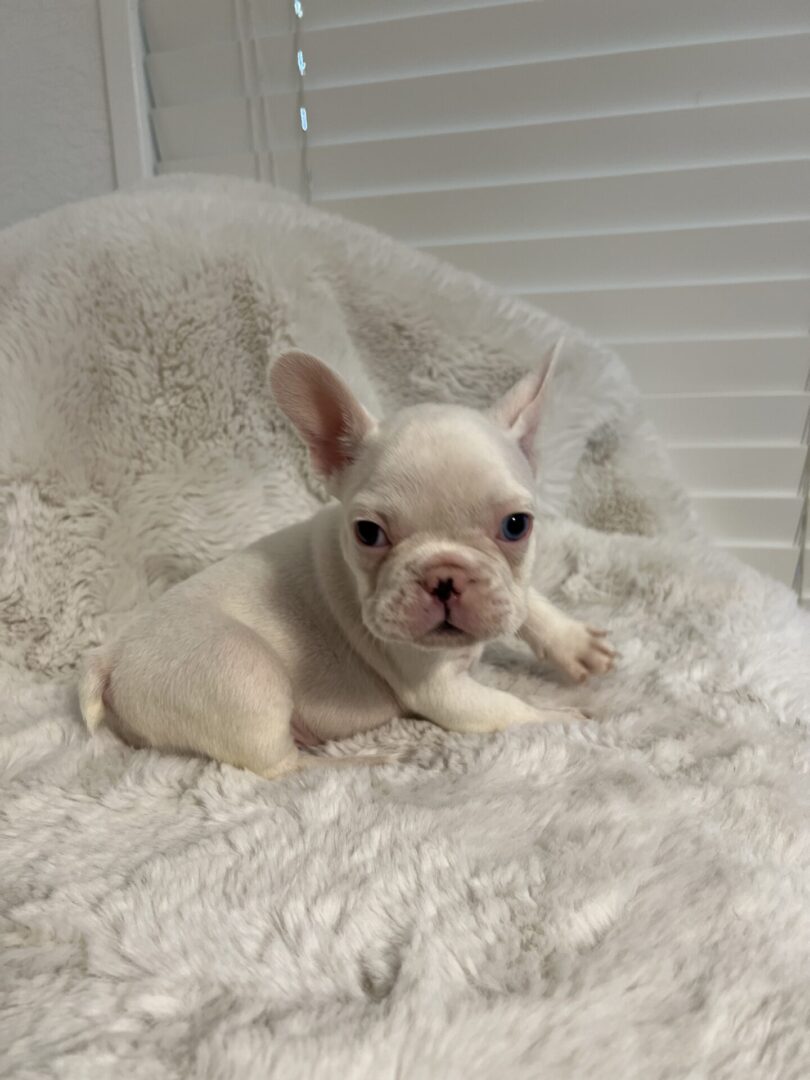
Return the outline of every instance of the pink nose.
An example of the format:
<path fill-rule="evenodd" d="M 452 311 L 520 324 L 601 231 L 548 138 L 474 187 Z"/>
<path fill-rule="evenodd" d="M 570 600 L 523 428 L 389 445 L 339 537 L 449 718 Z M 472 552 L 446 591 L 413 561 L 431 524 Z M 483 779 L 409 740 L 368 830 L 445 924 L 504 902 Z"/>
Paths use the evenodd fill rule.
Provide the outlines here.
<path fill-rule="evenodd" d="M 461 595 L 470 582 L 469 576 L 465 571 L 454 565 L 438 565 L 429 569 L 425 574 L 421 583 L 423 588 L 430 594 L 435 596 L 443 603 L 450 603 Z"/>

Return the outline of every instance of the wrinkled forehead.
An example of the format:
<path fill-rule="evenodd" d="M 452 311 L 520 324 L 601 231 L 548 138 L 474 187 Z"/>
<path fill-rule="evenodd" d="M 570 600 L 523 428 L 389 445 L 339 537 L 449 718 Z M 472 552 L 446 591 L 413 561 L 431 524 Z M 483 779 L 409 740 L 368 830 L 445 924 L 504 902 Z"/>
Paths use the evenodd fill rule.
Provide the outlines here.
<path fill-rule="evenodd" d="M 389 521 L 397 521 L 405 530 L 473 527 L 497 511 L 512 512 L 532 510 L 532 484 L 529 466 L 516 444 L 484 417 L 467 409 L 442 406 L 421 406 L 403 411 L 380 428 L 379 435 L 366 456 L 362 479 L 352 499 L 353 507 L 382 515 Z"/>

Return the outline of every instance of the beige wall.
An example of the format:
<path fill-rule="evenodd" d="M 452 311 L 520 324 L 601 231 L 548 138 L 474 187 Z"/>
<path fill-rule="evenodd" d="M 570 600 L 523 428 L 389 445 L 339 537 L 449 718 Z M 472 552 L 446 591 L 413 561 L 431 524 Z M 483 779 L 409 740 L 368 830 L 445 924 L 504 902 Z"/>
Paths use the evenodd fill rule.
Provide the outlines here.
<path fill-rule="evenodd" d="M 113 190 L 114 174 L 106 99 L 97 0 L 0 0 L 0 227 L 66 202 Z"/>

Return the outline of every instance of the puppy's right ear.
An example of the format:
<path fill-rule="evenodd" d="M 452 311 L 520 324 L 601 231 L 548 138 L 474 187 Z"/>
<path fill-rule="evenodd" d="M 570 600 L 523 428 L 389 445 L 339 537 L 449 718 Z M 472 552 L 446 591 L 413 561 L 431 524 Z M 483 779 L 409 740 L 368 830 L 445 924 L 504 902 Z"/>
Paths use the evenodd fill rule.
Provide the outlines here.
<path fill-rule="evenodd" d="M 562 349 L 564 338 L 560 338 L 538 369 L 530 372 L 515 384 L 489 411 L 490 416 L 515 439 L 532 467 L 536 468 L 535 439 L 541 416 L 545 389 L 550 381 Z"/>
<path fill-rule="evenodd" d="M 333 481 L 355 459 L 363 441 L 376 426 L 376 422 L 355 397 L 343 381 L 324 363 L 312 355 L 297 350 L 281 355 L 271 370 L 271 385 L 279 406 L 295 427 L 309 450 L 314 469 L 327 481 Z"/>

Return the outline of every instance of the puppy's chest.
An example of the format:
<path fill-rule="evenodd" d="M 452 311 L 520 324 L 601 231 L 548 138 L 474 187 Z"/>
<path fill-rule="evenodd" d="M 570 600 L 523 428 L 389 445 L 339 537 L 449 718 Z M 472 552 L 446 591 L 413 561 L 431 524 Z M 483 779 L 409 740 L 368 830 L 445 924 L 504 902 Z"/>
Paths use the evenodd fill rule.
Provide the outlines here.
<path fill-rule="evenodd" d="M 295 712 L 312 732 L 322 739 L 340 738 L 381 726 L 401 713 L 396 698 L 386 683 L 343 641 L 334 642 L 317 634 L 290 673 L 292 679 Z"/>

